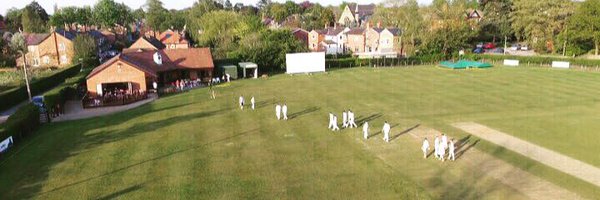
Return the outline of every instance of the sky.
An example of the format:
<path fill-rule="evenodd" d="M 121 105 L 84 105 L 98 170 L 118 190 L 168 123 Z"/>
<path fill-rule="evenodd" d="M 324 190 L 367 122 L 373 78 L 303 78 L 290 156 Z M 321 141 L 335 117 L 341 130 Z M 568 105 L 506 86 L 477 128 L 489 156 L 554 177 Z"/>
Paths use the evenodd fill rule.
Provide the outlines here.
<path fill-rule="evenodd" d="M 45 9 L 48 14 L 52 14 L 55 3 L 59 8 L 69 6 L 82 6 L 86 5 L 93 6 L 97 0 L 36 0 Z M 18 8 L 23 8 L 33 0 L 2 0 L 2 3 L 0 3 L 0 13 L 4 16 L 7 10 L 13 7 Z M 193 6 L 191 5 L 197 0 L 161 0 L 164 6 L 168 9 L 180 9 Z M 114 0 L 117 2 L 123 2 L 131 8 L 136 9 L 142 6 L 147 0 Z M 317 2 L 323 5 L 336 5 L 340 4 L 344 0 L 309 0 L 312 2 Z M 345 0 L 351 2 L 355 2 L 361 4 L 379 3 L 383 0 Z M 251 4 L 255 5 L 258 0 L 229 0 L 233 4 L 241 2 L 246 5 Z M 417 0 L 421 4 L 428 4 L 433 0 Z M 273 0 L 273 2 L 284 2 L 287 0 Z M 302 2 L 305 0 L 293 0 L 296 2 Z"/>

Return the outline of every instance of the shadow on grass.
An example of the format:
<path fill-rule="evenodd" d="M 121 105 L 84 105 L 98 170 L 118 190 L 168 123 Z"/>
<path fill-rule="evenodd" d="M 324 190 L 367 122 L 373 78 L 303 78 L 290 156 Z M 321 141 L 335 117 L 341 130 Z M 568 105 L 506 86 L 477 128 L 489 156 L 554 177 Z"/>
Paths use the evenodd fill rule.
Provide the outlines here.
<path fill-rule="evenodd" d="M 104 200 L 115 199 L 125 194 L 133 192 L 138 190 L 142 188 L 145 183 L 141 184 L 139 184 L 132 186 L 126 188 L 115 192 L 101 197 L 96 200 Z"/>
<path fill-rule="evenodd" d="M 310 107 L 298 112 L 290 114 L 289 117 L 289 119 L 293 119 L 301 116 L 304 115 L 320 110 L 320 107 L 316 107 L 312 106 L 314 107 Z"/>
<path fill-rule="evenodd" d="M 416 125 L 401 132 L 395 135 L 390 138 L 390 141 L 392 141 L 400 136 L 405 134 L 419 127 L 420 125 L 421 124 L 416 124 Z"/>
<path fill-rule="evenodd" d="M 366 117 L 362 118 L 359 116 L 356 120 L 357 125 L 361 126 L 360 125 L 364 124 L 364 122 L 368 122 L 376 119 L 382 116 L 384 116 L 380 113 L 375 113 L 377 114 L 373 114 Z"/>
<path fill-rule="evenodd" d="M 265 101 L 260 101 L 255 103 L 255 109 L 257 109 L 265 107 L 270 105 L 274 105 L 276 103 L 272 100 L 263 100 Z"/>
<path fill-rule="evenodd" d="M 0 178 L 0 199 L 29 199 L 67 188 L 140 165 L 200 147 L 192 147 L 162 155 L 95 176 L 62 185 L 54 185 L 53 189 L 43 191 L 44 183 L 48 178 L 53 168 L 71 157 L 105 144 L 130 138 L 162 128 L 186 121 L 206 118 L 227 113 L 236 107 L 231 106 L 221 109 L 195 112 L 168 118 L 162 118 L 151 121 L 138 122 L 122 130 L 109 129 L 98 131 L 104 127 L 117 127 L 128 123 L 132 123 L 133 119 L 152 113 L 163 112 L 170 109 L 181 110 L 191 104 L 178 102 L 167 107 L 153 108 L 153 104 L 148 104 L 132 109 L 127 112 L 118 113 L 107 116 L 68 122 L 51 123 L 44 126 L 25 143 L 15 147 L 10 153 L 15 156 L 0 158 Z M 109 198 L 139 189 L 144 185 L 128 188 L 105 197 Z M 208 145 L 252 132 L 248 131 L 203 144 Z M 21 173 L 13 173 L 16 168 Z"/>

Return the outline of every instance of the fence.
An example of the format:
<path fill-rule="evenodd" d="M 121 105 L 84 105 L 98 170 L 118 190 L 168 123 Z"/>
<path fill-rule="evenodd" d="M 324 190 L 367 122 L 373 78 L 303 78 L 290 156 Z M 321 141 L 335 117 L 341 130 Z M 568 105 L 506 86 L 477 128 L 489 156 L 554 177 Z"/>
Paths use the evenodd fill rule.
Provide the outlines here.
<path fill-rule="evenodd" d="M 107 95 L 101 97 L 93 98 L 85 95 L 82 100 L 82 104 L 83 108 L 94 108 L 98 107 L 117 106 L 130 104 L 138 101 L 147 99 L 149 95 L 145 92 L 141 92 L 139 93 L 129 94 Z"/>

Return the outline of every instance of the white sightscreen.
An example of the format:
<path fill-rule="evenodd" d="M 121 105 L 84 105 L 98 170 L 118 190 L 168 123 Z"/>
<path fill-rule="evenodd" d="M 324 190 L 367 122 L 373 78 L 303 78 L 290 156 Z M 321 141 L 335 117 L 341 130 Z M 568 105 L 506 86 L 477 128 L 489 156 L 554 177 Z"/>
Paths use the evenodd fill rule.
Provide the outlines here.
<path fill-rule="evenodd" d="M 297 73 L 321 72 L 325 72 L 325 52 L 314 52 L 312 53 L 296 53 L 286 54 L 286 73 L 290 74 Z"/>

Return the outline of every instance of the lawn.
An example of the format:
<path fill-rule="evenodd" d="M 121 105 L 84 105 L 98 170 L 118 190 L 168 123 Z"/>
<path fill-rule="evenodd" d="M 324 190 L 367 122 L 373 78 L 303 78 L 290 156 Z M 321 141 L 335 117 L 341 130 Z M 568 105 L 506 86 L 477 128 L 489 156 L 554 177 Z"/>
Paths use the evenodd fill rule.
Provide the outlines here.
<path fill-rule="evenodd" d="M 331 133 L 326 129 L 328 112 L 339 112 L 351 107 L 359 120 L 370 117 L 371 131 L 377 131 L 385 119 L 390 122 L 398 132 L 417 125 L 438 129 L 458 138 L 467 135 L 448 125 L 453 122 L 474 121 L 530 141 L 600 167 L 600 157 L 592 154 L 600 149 L 594 142 L 599 119 L 600 74 L 596 73 L 538 68 L 497 68 L 482 70 L 463 70 L 455 71 L 426 66 L 405 68 L 362 68 L 334 70 L 327 74 L 289 76 L 279 74 L 268 79 L 238 81 L 217 88 L 218 100 L 210 100 L 206 88 L 164 98 L 133 110 L 104 117 L 46 125 L 28 142 L 0 158 L 0 199 L 36 198 L 41 199 L 108 199 L 112 198 L 139 199 L 143 198 L 158 199 L 348 199 L 521 199 L 526 198 L 510 186 L 450 163 L 441 164 L 431 159 L 423 161 L 419 152 L 419 141 L 404 134 L 389 145 L 377 138 L 361 141 L 358 130 L 345 130 L 340 133 Z M 598 189 L 572 178 L 483 142 L 480 148 L 548 180 L 588 197 L 598 194 Z M 258 109 L 241 111 L 235 106 L 238 95 L 256 96 Z M 285 102 L 289 106 L 291 119 L 285 122 L 274 120 L 274 102 Z M 383 157 L 369 147 L 381 147 L 391 155 L 397 151 L 397 156 Z"/>

